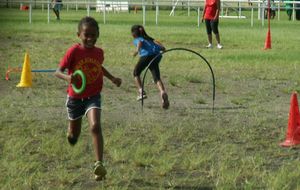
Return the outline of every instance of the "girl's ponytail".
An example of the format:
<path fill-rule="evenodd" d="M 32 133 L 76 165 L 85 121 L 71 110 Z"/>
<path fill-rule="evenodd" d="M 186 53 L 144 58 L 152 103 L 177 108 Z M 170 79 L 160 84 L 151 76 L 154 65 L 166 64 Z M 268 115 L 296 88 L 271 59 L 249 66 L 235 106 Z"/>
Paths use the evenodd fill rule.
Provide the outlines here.
<path fill-rule="evenodd" d="M 154 39 L 147 34 L 143 26 L 140 26 L 139 29 L 143 38 L 145 38 L 145 39 L 150 41 L 154 41 Z"/>
<path fill-rule="evenodd" d="M 154 41 L 154 39 L 147 34 L 143 26 L 141 25 L 133 25 L 131 29 L 131 32 L 137 36 L 139 37 L 143 37 L 145 39 L 149 41 Z"/>

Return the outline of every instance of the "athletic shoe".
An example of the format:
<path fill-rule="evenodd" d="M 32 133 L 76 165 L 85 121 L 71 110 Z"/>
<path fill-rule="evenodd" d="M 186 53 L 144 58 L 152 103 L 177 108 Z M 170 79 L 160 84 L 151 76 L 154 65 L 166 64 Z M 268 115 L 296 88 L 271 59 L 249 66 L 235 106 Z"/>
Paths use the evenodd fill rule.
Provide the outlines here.
<path fill-rule="evenodd" d="M 137 101 L 141 101 L 142 99 L 146 99 L 147 97 L 146 92 L 144 91 L 141 93 L 140 94 L 137 98 Z"/>
<path fill-rule="evenodd" d="M 217 48 L 220 49 L 224 48 L 223 47 L 221 44 L 217 44 Z"/>
<path fill-rule="evenodd" d="M 170 104 L 169 103 L 168 97 L 167 93 L 163 93 L 162 96 L 162 108 L 164 109 L 168 109 Z"/>
<path fill-rule="evenodd" d="M 67 134 L 67 138 L 70 145 L 73 146 L 76 144 L 78 139 L 72 136 L 68 133 Z"/>
<path fill-rule="evenodd" d="M 94 166 L 94 168 L 95 180 L 98 181 L 104 180 L 107 173 L 107 172 L 101 161 L 97 161 Z"/>
<path fill-rule="evenodd" d="M 212 44 L 208 44 L 206 47 L 206 48 L 211 49 L 213 48 Z"/>

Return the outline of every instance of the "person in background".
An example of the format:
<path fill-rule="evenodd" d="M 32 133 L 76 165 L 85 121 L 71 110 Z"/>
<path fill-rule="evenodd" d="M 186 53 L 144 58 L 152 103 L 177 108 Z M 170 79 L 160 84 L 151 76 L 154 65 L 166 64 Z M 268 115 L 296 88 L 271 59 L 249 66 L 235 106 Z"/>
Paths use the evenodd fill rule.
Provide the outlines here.
<path fill-rule="evenodd" d="M 274 19 L 276 15 L 276 6 L 274 0 L 270 0 L 270 19 Z M 265 3 L 266 8 L 265 10 L 265 14 L 264 12 L 265 16 L 265 19 L 268 19 L 268 0 L 266 0 Z"/>
<path fill-rule="evenodd" d="M 53 6 L 53 10 L 57 18 L 57 20 L 60 20 L 60 12 L 63 5 L 62 4 L 62 0 L 52 0 L 53 4 L 54 2 Z"/>
<path fill-rule="evenodd" d="M 149 36 L 146 32 L 144 27 L 140 25 L 133 25 L 131 29 L 132 37 L 134 38 L 133 43 L 136 48 L 135 52 L 133 54 L 134 57 L 139 54 L 140 58 L 134 69 L 133 75 L 135 79 L 139 94 L 137 98 L 138 101 L 147 98 L 146 93 L 142 88 L 142 84 L 140 76 L 141 74 L 148 66 L 151 63 L 149 67 L 153 77 L 154 82 L 157 84 L 157 88 L 159 89 L 161 98 L 162 108 L 167 109 L 169 108 L 169 104 L 168 95 L 161 79 L 160 73 L 159 64 L 163 56 L 159 53 L 166 50 L 164 46 L 160 42 Z"/>
<path fill-rule="evenodd" d="M 223 48 L 220 42 L 220 37 L 218 29 L 219 20 L 220 6 L 220 0 L 206 0 L 205 3 L 205 5 L 203 13 L 202 22 L 205 20 L 206 27 L 208 38 L 208 40 L 209 44 L 205 47 L 210 48 L 212 48 L 213 47 L 212 42 L 212 32 L 214 33 L 217 41 L 217 47 L 218 49 L 222 49 Z"/>
<path fill-rule="evenodd" d="M 288 17 L 289 20 L 292 20 L 293 6 L 293 4 L 291 3 L 285 3 L 285 7 Z M 291 1 L 289 0 L 284 0 L 287 1 Z"/>

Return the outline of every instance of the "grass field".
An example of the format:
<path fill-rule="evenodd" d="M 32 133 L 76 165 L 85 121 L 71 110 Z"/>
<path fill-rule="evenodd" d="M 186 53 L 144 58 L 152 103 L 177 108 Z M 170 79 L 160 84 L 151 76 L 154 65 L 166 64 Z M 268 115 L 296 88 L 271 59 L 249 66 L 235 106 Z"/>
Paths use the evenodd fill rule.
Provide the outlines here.
<path fill-rule="evenodd" d="M 22 65 L 25 51 L 30 52 L 32 69 L 55 69 L 67 48 L 77 42 L 76 29 L 78 20 L 85 15 L 85 11 L 63 11 L 61 22 L 55 22 L 53 14 L 50 24 L 47 24 L 47 13 L 40 10 L 33 10 L 33 24 L 28 24 L 27 12 L 23 12 L 13 9 L 0 9 L 0 74 L 0 189 L 181 189 L 185 190 L 200 189 L 300 189 L 300 154 L 299 149 L 283 149 L 277 144 L 285 138 L 289 107 L 290 95 L 293 90 L 300 91 L 299 52 L 300 47 L 299 22 L 288 22 L 282 11 L 281 21 L 272 21 L 273 50 L 263 51 L 266 30 L 256 20 L 254 27 L 250 28 L 250 20 L 230 20 L 222 19 L 220 26 L 223 50 L 205 50 L 206 38 L 204 25 L 197 28 L 196 16 L 187 17 L 183 12 L 174 17 L 168 17 L 168 12 L 161 12 L 159 26 L 154 26 L 154 13 L 148 13 L 146 30 L 153 36 L 165 44 L 167 48 L 180 47 L 189 48 L 201 53 L 211 64 L 216 74 L 216 109 L 213 115 L 210 109 L 212 105 L 211 78 L 208 67 L 195 56 L 184 52 L 174 52 L 165 55 L 161 65 L 162 75 L 170 95 L 171 105 L 170 110 L 165 111 L 160 108 L 158 93 L 149 76 L 145 86 L 150 98 L 146 100 L 143 114 L 140 104 L 135 101 L 136 89 L 133 82 L 132 71 L 137 60 L 130 57 L 133 50 L 130 28 L 132 24 L 141 23 L 142 14 L 108 14 L 108 24 L 102 25 L 102 15 L 90 12 L 100 22 L 101 36 L 97 44 L 105 50 L 105 66 L 114 74 L 122 78 L 124 82 L 122 88 L 116 88 L 107 80 L 103 92 L 103 102 L 102 123 L 105 139 L 105 157 L 108 175 L 104 182 L 94 182 L 92 172 L 94 155 L 86 118 L 79 142 L 75 147 L 70 147 L 66 139 L 67 124 L 65 104 L 66 92 L 66 83 L 57 79 L 51 74 L 35 74 L 33 79 L 34 87 L 29 89 L 15 88 L 20 78 L 20 73 L 12 73 L 9 81 L 5 81 L 4 76 L 7 67 L 18 67 Z"/>

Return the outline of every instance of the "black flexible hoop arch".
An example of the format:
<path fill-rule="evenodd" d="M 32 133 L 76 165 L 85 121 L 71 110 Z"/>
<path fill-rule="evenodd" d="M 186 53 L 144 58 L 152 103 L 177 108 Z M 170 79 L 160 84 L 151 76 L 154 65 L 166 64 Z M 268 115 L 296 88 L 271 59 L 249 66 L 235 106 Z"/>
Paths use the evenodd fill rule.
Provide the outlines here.
<path fill-rule="evenodd" d="M 204 57 L 200 54 L 192 50 L 185 48 L 171 48 L 173 49 L 169 49 L 163 52 L 161 52 L 154 57 L 150 62 L 146 68 L 144 74 L 142 81 L 142 91 L 144 91 L 144 85 L 147 72 L 148 71 L 151 64 L 160 56 L 168 52 L 175 51 L 185 51 L 190 52 L 197 55 L 198 56 L 206 63 L 209 68 L 211 72 L 213 85 L 213 99 L 212 103 L 213 103 L 212 107 L 212 111 L 214 111 L 215 97 L 215 78 L 213 70 L 211 66 L 208 61 L 207 61 L 205 57 Z M 142 110 L 144 105 L 144 100 L 143 95 L 141 100 Z"/>

